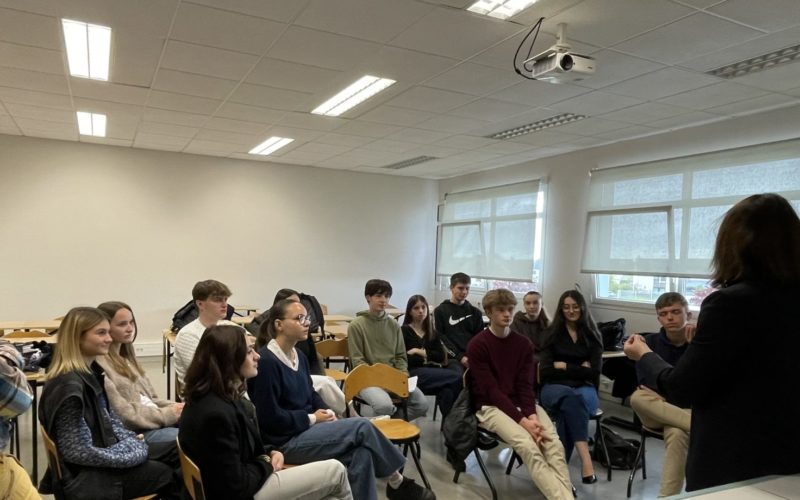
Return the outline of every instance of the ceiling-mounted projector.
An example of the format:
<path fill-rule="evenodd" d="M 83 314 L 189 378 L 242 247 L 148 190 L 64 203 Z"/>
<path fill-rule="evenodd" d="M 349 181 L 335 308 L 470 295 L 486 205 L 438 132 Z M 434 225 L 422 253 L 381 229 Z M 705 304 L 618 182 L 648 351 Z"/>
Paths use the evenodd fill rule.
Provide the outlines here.
<path fill-rule="evenodd" d="M 592 57 L 571 52 L 571 47 L 566 41 L 566 25 L 562 22 L 558 27 L 558 42 L 547 50 L 525 61 L 523 66 L 531 72 L 531 77 L 537 80 L 553 83 L 561 83 L 579 81 L 594 73 L 596 68 L 596 61 Z"/>

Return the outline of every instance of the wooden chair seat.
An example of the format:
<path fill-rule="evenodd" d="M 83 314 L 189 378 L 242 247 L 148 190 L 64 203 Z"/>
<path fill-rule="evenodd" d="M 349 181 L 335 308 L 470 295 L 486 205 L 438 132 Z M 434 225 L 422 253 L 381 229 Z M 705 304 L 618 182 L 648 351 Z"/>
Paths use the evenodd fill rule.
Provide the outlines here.
<path fill-rule="evenodd" d="M 337 369 L 325 368 L 325 375 L 331 377 L 335 382 L 340 383 L 344 381 L 347 377 L 347 374 L 343 371 Z"/>
<path fill-rule="evenodd" d="M 401 444 L 419 439 L 421 433 L 419 427 L 404 420 L 396 419 L 386 419 L 384 420 L 374 420 L 372 423 L 386 438 L 393 442 Z"/>

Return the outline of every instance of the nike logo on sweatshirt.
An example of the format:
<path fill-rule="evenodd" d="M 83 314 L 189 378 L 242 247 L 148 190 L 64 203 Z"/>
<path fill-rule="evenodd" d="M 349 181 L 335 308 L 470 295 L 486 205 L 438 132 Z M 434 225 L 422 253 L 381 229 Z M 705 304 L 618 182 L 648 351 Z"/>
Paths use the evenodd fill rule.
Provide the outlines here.
<path fill-rule="evenodd" d="M 448 321 L 451 326 L 457 325 L 457 324 L 466 319 L 470 317 L 472 315 L 468 315 L 458 319 L 454 319 L 451 315 Z"/>

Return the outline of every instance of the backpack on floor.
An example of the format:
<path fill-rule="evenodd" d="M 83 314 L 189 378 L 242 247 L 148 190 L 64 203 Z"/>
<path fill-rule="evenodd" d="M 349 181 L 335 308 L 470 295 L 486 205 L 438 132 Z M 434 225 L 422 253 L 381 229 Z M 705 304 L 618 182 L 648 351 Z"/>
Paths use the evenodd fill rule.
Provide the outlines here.
<path fill-rule="evenodd" d="M 605 425 L 601 425 L 601 432 L 605 441 L 612 469 L 632 470 L 634 464 L 640 443 L 637 439 L 626 439 Z M 609 467 L 600 442 L 595 442 L 592 453 L 593 459 L 598 461 L 605 467 Z"/>

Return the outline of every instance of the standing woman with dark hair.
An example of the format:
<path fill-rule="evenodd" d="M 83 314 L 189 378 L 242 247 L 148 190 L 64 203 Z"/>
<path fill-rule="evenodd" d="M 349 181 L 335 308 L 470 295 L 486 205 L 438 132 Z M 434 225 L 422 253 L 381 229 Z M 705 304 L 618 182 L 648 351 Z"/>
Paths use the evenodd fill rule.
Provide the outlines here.
<path fill-rule="evenodd" d="M 133 344 L 138 332 L 136 321 L 130 306 L 117 300 L 100 304 L 98 308 L 110 318 L 110 333 L 112 342 L 107 355 L 98 357 L 97 361 L 106 373 L 105 386 L 111 407 L 120 418 L 126 427 L 142 433 L 148 443 L 163 442 L 174 444 L 178 434 L 177 423 L 182 411 L 184 404 L 158 398 L 153 386 L 140 365 L 135 355 Z"/>
<path fill-rule="evenodd" d="M 527 337 L 533 343 L 535 350 L 540 349 L 542 344 L 542 335 L 551 323 L 543 304 L 541 293 L 534 291 L 529 291 L 524 295 L 523 300 L 524 311 L 518 311 L 515 315 L 510 329 Z"/>
<path fill-rule="evenodd" d="M 800 472 L 800 437 L 795 426 L 800 419 L 800 400 L 795 393 L 800 334 L 796 310 L 800 300 L 800 219 L 788 201 L 776 194 L 758 194 L 746 198 L 735 205 L 724 216 L 717 235 L 712 265 L 713 283 L 718 289 L 703 301 L 694 338 L 676 365 L 672 367 L 651 351 L 641 336 L 632 336 L 625 344 L 625 353 L 634 360 L 647 385 L 677 404 L 692 408 L 691 430 L 686 469 L 686 490 L 690 491 L 773 474 L 796 474 Z"/>
<path fill-rule="evenodd" d="M 436 395 L 443 418 L 447 416 L 463 385 L 462 381 L 463 369 L 458 361 L 448 359 L 444 346 L 433 328 L 430 310 L 427 300 L 421 295 L 414 295 L 409 298 L 403 319 L 403 324 L 401 328 L 407 353 L 409 375 L 418 377 L 417 386 L 427 395 Z"/>
<path fill-rule="evenodd" d="M 49 492 L 55 489 L 57 494 L 69 499 L 126 499 L 159 492 L 163 493 L 171 488 L 172 470 L 168 465 L 148 459 L 148 446 L 143 437 L 125 428 L 109 405 L 104 386 L 104 372 L 95 359 L 108 353 L 112 340 L 107 316 L 97 308 L 78 307 L 69 311 L 62 321 L 58 334 L 58 341 L 41 398 L 39 409 L 39 419 L 45 430 L 55 443 L 62 460 L 62 481 L 58 482 L 54 471 L 48 469 L 40 487 L 42 492 Z"/>
<path fill-rule="evenodd" d="M 597 481 L 588 446 L 588 424 L 590 417 L 596 413 L 599 405 L 597 390 L 601 368 L 603 346 L 600 335 L 588 309 L 584 297 L 577 290 L 568 290 L 561 295 L 553 322 L 545 333 L 540 353 L 541 403 L 547 409 L 558 413 L 556 420 L 557 431 L 565 449 L 567 463 L 569 462 L 573 448 L 577 449 L 581 462 L 583 484 L 591 484 Z"/>
<path fill-rule="evenodd" d="M 351 500 L 352 496 L 344 466 L 336 460 L 327 460 L 283 470 L 283 453 L 273 448 L 264 449 L 252 403 L 242 397 L 245 387 L 245 380 L 257 376 L 259 355 L 253 347 L 247 345 L 244 329 L 229 324 L 209 327 L 202 336 L 185 378 L 185 395 L 187 403 L 183 413 L 179 437 L 182 449 L 199 467 L 206 496 L 211 499 L 250 500 L 283 500 L 328 498 Z"/>

